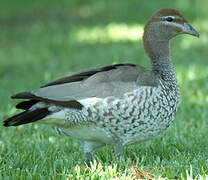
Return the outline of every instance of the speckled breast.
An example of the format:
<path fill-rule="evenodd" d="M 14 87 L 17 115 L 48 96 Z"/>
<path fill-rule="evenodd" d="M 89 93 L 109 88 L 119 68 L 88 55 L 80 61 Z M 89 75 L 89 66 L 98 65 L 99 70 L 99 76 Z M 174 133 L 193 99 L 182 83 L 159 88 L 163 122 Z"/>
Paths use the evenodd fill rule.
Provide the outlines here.
<path fill-rule="evenodd" d="M 130 93 L 126 93 L 122 99 L 118 99 L 114 97 L 108 97 L 103 100 L 105 101 L 98 101 L 90 108 L 93 112 L 97 114 L 96 122 L 96 126 L 103 129 L 108 136 L 113 138 L 113 139 L 121 141 L 123 145 L 131 144 L 148 139 L 158 134 L 166 129 L 172 122 L 175 117 L 178 105 L 178 89 L 177 85 L 173 86 L 174 85 L 169 86 L 161 81 L 158 87 L 142 87 Z"/>

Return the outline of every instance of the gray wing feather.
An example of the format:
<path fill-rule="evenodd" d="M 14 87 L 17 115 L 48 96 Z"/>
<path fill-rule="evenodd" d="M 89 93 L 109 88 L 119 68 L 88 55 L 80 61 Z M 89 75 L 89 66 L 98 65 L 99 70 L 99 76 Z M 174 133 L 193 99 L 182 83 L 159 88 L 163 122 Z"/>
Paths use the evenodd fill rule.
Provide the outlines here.
<path fill-rule="evenodd" d="M 115 68 L 111 70 L 105 71 L 101 71 L 87 77 L 80 81 L 74 82 L 66 82 L 66 81 L 62 84 L 59 83 L 46 86 L 31 92 L 33 94 L 38 97 L 41 97 L 58 101 L 65 101 L 76 100 L 93 97 L 103 98 L 109 96 L 122 97 L 124 93 L 129 92 L 135 89 L 139 86 L 157 86 L 157 79 L 152 72 L 145 69 L 143 67 L 137 66 L 122 65 Z M 77 75 L 80 76 L 80 74 Z"/>

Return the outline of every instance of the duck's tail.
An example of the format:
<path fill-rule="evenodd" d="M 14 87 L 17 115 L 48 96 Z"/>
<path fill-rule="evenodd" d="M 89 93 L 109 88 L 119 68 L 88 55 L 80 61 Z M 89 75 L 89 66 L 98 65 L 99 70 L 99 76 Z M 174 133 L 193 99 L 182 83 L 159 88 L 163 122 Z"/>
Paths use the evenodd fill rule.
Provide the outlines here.
<path fill-rule="evenodd" d="M 34 122 L 44 118 L 45 117 L 51 113 L 52 112 L 48 111 L 48 108 L 39 108 L 41 109 L 29 110 L 25 110 L 25 111 L 11 117 L 4 121 L 3 122 L 3 126 L 7 127 L 12 126 L 16 126 L 20 125 Z"/>

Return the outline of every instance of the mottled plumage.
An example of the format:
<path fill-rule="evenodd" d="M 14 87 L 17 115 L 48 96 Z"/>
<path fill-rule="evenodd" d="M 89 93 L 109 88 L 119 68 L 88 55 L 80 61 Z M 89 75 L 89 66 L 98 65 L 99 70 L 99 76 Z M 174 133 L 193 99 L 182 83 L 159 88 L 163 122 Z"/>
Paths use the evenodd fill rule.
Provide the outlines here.
<path fill-rule="evenodd" d="M 22 124 L 30 123 L 35 121 L 40 123 L 53 125 L 57 127 L 57 131 L 80 140 L 83 145 L 86 157 L 90 159 L 93 150 L 106 144 L 110 144 L 115 145 L 115 150 L 117 154 L 121 154 L 123 146 L 146 140 L 157 135 L 169 127 L 175 117 L 179 102 L 179 91 L 174 69 L 171 62 L 169 44 L 170 39 L 179 34 L 187 34 L 199 36 L 198 32 L 191 27 L 183 15 L 174 9 L 162 9 L 153 15 L 145 27 L 143 39 L 144 48 L 151 61 L 152 66 L 152 70 L 147 70 L 140 66 L 132 64 L 122 64 L 112 65 L 100 68 L 89 69 L 47 84 L 36 90 L 29 92 L 25 92 L 14 95 L 12 98 L 30 99 L 17 104 L 16 107 L 25 111 L 10 118 L 4 122 L 4 126 L 16 126 Z"/>

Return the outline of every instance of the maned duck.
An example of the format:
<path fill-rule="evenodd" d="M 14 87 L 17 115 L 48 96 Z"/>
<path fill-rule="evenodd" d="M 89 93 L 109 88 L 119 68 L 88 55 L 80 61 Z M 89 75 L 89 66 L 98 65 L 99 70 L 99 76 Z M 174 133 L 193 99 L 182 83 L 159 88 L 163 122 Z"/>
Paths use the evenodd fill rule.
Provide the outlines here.
<path fill-rule="evenodd" d="M 12 96 L 13 99 L 29 99 L 16 105 L 16 109 L 23 109 L 24 111 L 4 121 L 4 126 L 15 126 L 35 122 L 57 126 L 58 131 L 77 139 L 82 142 L 86 158 L 91 159 L 91 152 L 95 149 L 103 146 L 107 144 L 115 145 L 115 151 L 117 155 L 120 155 L 124 146 L 143 141 L 155 136 L 167 129 L 175 118 L 179 102 L 179 90 L 173 66 L 171 60 L 169 42 L 175 36 L 181 34 L 188 34 L 199 37 L 199 33 L 191 26 L 183 15 L 178 11 L 174 9 L 161 9 L 153 15 L 147 23 L 144 29 L 143 42 L 144 48 L 151 61 L 152 69 L 148 70 L 138 65 L 130 64 L 117 64 L 98 68 L 88 69 L 57 80 L 45 85 L 38 89 L 30 92 L 23 92 Z"/>

